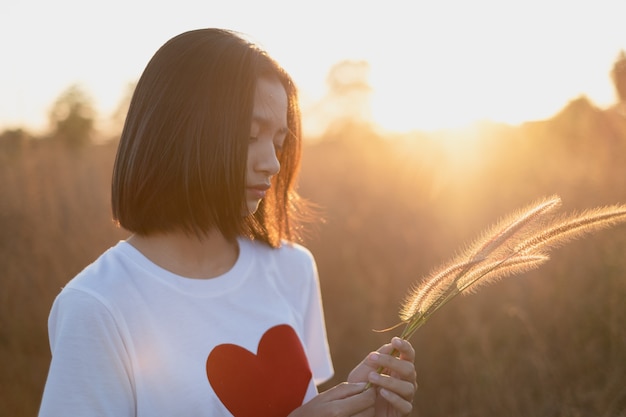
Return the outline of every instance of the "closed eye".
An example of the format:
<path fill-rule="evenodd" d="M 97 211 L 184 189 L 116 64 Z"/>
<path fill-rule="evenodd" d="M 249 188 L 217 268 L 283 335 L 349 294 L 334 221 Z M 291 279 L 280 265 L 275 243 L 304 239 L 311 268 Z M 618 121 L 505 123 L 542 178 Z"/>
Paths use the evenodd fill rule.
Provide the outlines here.
<path fill-rule="evenodd" d="M 276 152 L 279 152 L 283 150 L 285 142 L 288 140 L 288 136 L 289 130 L 288 128 L 284 128 L 279 130 L 275 136 L 277 140 L 275 140 L 274 145 Z"/>

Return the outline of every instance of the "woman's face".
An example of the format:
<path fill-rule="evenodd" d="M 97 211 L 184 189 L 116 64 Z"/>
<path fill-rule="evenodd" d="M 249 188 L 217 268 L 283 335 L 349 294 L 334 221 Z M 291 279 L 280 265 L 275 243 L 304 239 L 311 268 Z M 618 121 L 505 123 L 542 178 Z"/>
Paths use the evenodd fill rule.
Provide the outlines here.
<path fill-rule="evenodd" d="M 265 196 L 270 187 L 272 177 L 280 171 L 280 165 L 277 154 L 281 149 L 288 132 L 287 116 L 288 108 L 288 98 L 285 90 L 279 81 L 274 78 L 265 77 L 258 80 L 255 93 L 247 161 L 246 180 L 246 207 L 249 214 L 255 213 L 260 202 Z"/>

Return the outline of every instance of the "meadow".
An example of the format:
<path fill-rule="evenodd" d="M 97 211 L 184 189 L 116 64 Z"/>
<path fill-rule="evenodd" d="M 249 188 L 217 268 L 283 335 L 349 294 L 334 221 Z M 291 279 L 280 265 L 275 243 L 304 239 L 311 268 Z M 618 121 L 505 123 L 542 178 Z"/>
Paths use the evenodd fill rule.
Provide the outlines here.
<path fill-rule="evenodd" d="M 411 285 L 462 248 L 496 220 L 542 197 L 558 194 L 568 212 L 626 201 L 626 114 L 622 109 L 599 110 L 583 98 L 573 101 L 552 119 L 512 126 L 483 123 L 466 130 L 397 134 L 380 132 L 368 124 L 346 120 L 335 124 L 321 137 L 306 142 L 300 184 L 301 194 L 317 205 L 325 221 L 311 229 L 304 243 L 312 250 L 318 262 L 330 343 L 337 375 L 329 384 L 340 382 L 359 359 L 400 331 L 374 332 L 398 323 L 398 308 Z M 414 337 L 419 387 L 413 415 L 424 417 L 447 416 L 626 417 L 626 226 L 603 231 L 555 250 L 550 261 L 537 270 L 506 279 L 467 297 L 460 297 L 435 314 Z M 0 141 L 0 408 L 6 416 L 36 416 L 50 358 L 46 322 L 51 303 L 63 285 L 104 250 L 126 235 L 110 222 L 109 185 L 116 141 L 68 149 L 56 141 L 17 139 Z"/>

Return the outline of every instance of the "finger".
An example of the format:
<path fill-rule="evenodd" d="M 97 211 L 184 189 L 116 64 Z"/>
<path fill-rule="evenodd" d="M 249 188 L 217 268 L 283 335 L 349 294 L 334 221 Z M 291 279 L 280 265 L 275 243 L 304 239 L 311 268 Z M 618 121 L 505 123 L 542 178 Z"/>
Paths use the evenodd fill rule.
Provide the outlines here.
<path fill-rule="evenodd" d="M 373 409 L 376 399 L 376 391 L 373 389 L 364 390 L 365 384 L 349 384 L 359 386 L 360 392 L 354 393 L 351 386 L 349 391 L 351 395 L 345 397 L 337 398 L 327 404 L 333 410 L 332 415 L 350 416 L 359 415 L 366 416 L 368 411 Z M 337 386 L 341 387 L 342 385 Z"/>
<path fill-rule="evenodd" d="M 373 389 L 364 390 L 365 383 L 342 383 L 326 391 L 319 394 L 290 414 L 290 417 L 315 415 L 316 416 L 352 416 L 371 417 L 375 414 L 367 410 L 374 410 L 377 392 Z"/>
<path fill-rule="evenodd" d="M 390 343 L 382 346 L 376 351 L 369 354 L 352 370 L 348 376 L 348 382 L 364 382 L 368 381 L 367 377 L 370 372 L 377 369 L 379 365 L 376 359 L 377 355 L 384 354 L 389 354 L 393 349 Z"/>
<path fill-rule="evenodd" d="M 411 361 L 397 358 L 391 355 L 374 352 L 368 356 L 368 361 L 370 361 L 373 367 L 384 369 L 384 373 L 397 377 L 404 380 L 414 382 L 416 379 L 416 373 L 414 363 Z"/>
<path fill-rule="evenodd" d="M 407 340 L 399 338 L 393 338 L 391 344 L 400 352 L 399 359 L 403 361 L 403 371 L 396 371 L 400 377 L 407 381 L 410 381 L 414 387 L 414 392 L 418 389 L 417 379 L 417 375 L 415 367 L 415 359 L 416 355 L 415 350 L 410 342 Z"/>
<path fill-rule="evenodd" d="M 317 396 L 327 402 L 339 400 L 354 396 L 358 394 L 362 393 L 366 385 L 365 383 L 352 383 L 344 382 L 333 387 L 325 391 Z"/>
<path fill-rule="evenodd" d="M 372 371 L 369 376 L 369 381 L 378 387 L 394 393 L 408 401 L 412 401 L 416 390 L 416 384 L 412 381 L 399 379 L 395 377 L 387 375 L 382 375 Z"/>
<path fill-rule="evenodd" d="M 414 362 L 415 358 L 415 351 L 413 347 L 409 341 L 396 337 L 394 337 L 391 342 L 391 346 L 400 352 L 399 358 L 410 362 Z"/>
<path fill-rule="evenodd" d="M 408 400 L 402 397 L 395 393 L 384 388 L 377 390 L 381 396 L 396 410 L 398 411 L 400 415 L 408 415 L 412 412 L 413 408 L 412 398 Z"/>
<path fill-rule="evenodd" d="M 387 357 L 390 359 L 385 363 L 389 364 L 394 363 L 391 359 L 396 357 L 391 354 L 395 351 L 394 355 L 399 354 L 400 360 L 410 363 L 408 367 L 405 365 L 401 365 L 406 371 L 399 370 L 404 376 L 404 378 L 410 378 L 414 381 L 416 377 L 414 375 L 414 367 L 413 363 L 415 358 L 415 352 L 411 344 L 407 341 L 400 338 L 394 337 L 390 343 L 383 345 L 375 351 L 366 356 L 350 373 L 348 377 L 348 381 L 355 382 L 367 381 L 367 376 L 371 370 L 378 370 L 378 368 L 386 364 L 380 362 L 380 357 Z M 393 366 L 387 371 L 395 371 L 397 367 Z"/>
<path fill-rule="evenodd" d="M 415 351 L 410 342 L 398 337 L 394 337 L 391 342 L 380 347 L 376 352 L 372 352 L 364 361 L 365 364 L 372 367 L 378 366 L 376 353 L 396 357 L 409 362 L 414 362 L 415 358 Z"/>

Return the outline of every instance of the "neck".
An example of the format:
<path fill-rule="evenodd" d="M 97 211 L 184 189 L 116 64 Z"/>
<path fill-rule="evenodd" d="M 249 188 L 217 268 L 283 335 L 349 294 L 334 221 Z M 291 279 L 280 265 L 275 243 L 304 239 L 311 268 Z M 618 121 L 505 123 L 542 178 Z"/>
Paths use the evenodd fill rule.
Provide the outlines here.
<path fill-rule="evenodd" d="M 228 240 L 217 231 L 201 238 L 194 235 L 189 235 L 182 232 L 172 232 L 168 233 L 147 235 L 132 235 L 127 241 L 154 263 L 163 268 L 178 275 L 189 278 L 204 279 L 214 278 L 225 273 L 233 267 L 238 257 L 239 249 L 237 243 Z"/>

